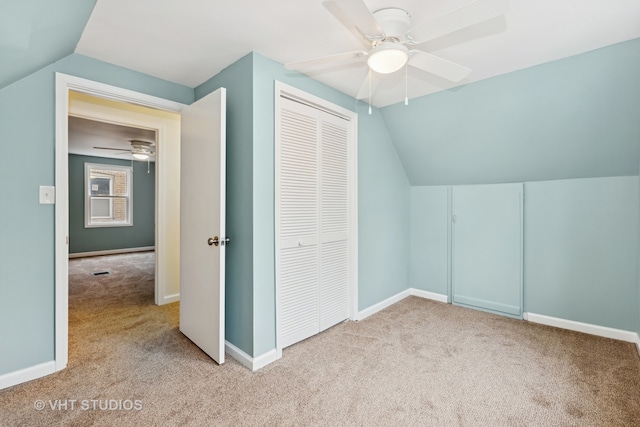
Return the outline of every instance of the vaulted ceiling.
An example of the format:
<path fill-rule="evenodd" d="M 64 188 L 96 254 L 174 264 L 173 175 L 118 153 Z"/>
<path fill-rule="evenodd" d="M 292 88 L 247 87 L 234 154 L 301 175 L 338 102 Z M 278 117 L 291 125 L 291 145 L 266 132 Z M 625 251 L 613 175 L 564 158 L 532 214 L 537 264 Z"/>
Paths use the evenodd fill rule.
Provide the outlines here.
<path fill-rule="evenodd" d="M 330 2 L 289 0 L 189 1 L 157 0 L 7 0 L 2 3 L 0 17 L 0 87 L 74 52 L 191 87 L 199 85 L 250 51 L 255 51 L 282 63 L 348 51 L 363 49 L 362 41 L 331 12 Z M 618 0 L 611 2 L 599 0 L 509 0 L 510 8 L 504 16 L 431 41 L 418 47 L 471 68 L 472 74 L 460 84 L 476 81 L 640 37 L 640 3 L 636 0 Z M 409 10 L 414 24 L 426 22 L 469 2 L 469 0 L 363 0 L 371 11 L 393 6 Z M 309 71 L 312 77 L 354 97 L 367 74 L 364 61 Z M 396 73 L 383 79 L 374 97 L 374 104 L 378 106 L 390 105 L 404 99 L 404 73 Z M 413 98 L 452 87 L 452 83 L 416 69 L 409 77 L 409 95 Z"/>
<path fill-rule="evenodd" d="M 373 104 L 382 108 L 382 115 L 412 185 L 503 182 L 637 174 L 640 161 L 640 125 L 636 117 L 640 107 L 640 0 L 537 0 L 510 0 L 506 15 L 420 45 L 421 49 L 472 68 L 471 74 L 456 87 L 441 78 L 416 70 L 408 75 L 409 98 L 415 98 L 408 107 L 398 103 L 405 97 L 404 73 L 388 74 L 375 93 Z M 335 16 L 329 2 L 322 0 L 249 0 L 227 1 L 195 0 L 4 0 L 0 5 L 0 88 L 74 52 L 189 87 L 196 87 L 251 51 L 283 63 L 365 48 L 361 40 Z M 371 11 L 393 6 L 410 11 L 414 23 L 426 22 L 471 0 L 362 0 Z M 308 73 L 311 77 L 355 97 L 367 73 L 364 61 L 323 68 Z"/>
<path fill-rule="evenodd" d="M 96 0 L 3 0 L 0 4 L 0 89 L 5 86 L 42 68 L 74 52 L 87 22 L 95 4 Z"/>

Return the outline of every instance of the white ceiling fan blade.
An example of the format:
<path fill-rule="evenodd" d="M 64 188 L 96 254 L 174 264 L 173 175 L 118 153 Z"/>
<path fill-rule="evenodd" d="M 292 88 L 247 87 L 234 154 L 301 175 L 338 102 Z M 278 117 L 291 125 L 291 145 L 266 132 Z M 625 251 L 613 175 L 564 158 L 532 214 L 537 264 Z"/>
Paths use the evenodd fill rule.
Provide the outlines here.
<path fill-rule="evenodd" d="M 423 24 L 418 25 L 412 28 L 408 34 L 415 43 L 422 43 L 436 38 L 471 26 L 505 14 L 509 7 L 508 0 L 477 0 L 460 7 L 448 13 Z"/>
<path fill-rule="evenodd" d="M 350 19 L 345 14 L 335 1 L 325 1 L 323 5 L 349 32 L 353 34 L 356 39 L 362 44 L 365 49 L 370 49 L 372 44 L 370 40 L 365 37 Z"/>
<path fill-rule="evenodd" d="M 343 13 L 364 36 L 371 39 L 382 39 L 384 34 L 384 33 L 378 22 L 370 10 L 362 0 L 336 0 L 335 2 L 337 6 Z"/>
<path fill-rule="evenodd" d="M 356 96 L 356 99 L 360 100 L 365 99 L 372 97 L 380 83 L 380 78 L 370 71 L 369 71 L 361 87 Z"/>
<path fill-rule="evenodd" d="M 459 82 L 470 74 L 471 69 L 461 65 L 442 58 L 420 50 L 410 50 L 411 57 L 408 64 L 411 66 L 420 69 L 454 82 Z"/>
<path fill-rule="evenodd" d="M 366 56 L 367 52 L 363 50 L 348 52 L 337 54 L 316 58 L 301 61 L 293 62 L 285 64 L 285 68 L 291 70 L 298 70 L 303 69 L 340 62 L 344 62 L 360 58 Z"/>

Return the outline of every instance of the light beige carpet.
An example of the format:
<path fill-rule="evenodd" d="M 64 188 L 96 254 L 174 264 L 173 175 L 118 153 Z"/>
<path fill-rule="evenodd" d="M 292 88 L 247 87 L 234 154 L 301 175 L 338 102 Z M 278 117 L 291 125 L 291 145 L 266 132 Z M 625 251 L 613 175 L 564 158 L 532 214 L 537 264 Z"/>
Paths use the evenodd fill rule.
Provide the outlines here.
<path fill-rule="evenodd" d="M 153 305 L 153 253 L 70 260 L 70 352 L 68 369 L 47 377 L 0 391 L 0 426 L 98 425 L 113 426 L 234 425 L 289 425 L 542 426 L 640 426 L 640 358 L 633 344 L 561 330 L 413 297 L 408 298 L 361 322 L 346 322 L 285 350 L 283 358 L 253 374 L 229 357 L 225 365 L 219 367 L 178 331 L 178 303 L 160 307 Z M 127 406 L 137 400 L 141 409 L 108 409 L 109 400 Z M 111 270 L 110 276 L 91 277 L 89 271 Z M 67 401 L 67 409 L 50 408 L 59 401 Z M 41 399 L 47 407 L 38 411 L 33 406 Z M 89 408 L 80 407 L 85 400 Z M 73 410 L 70 401 L 77 400 Z"/>

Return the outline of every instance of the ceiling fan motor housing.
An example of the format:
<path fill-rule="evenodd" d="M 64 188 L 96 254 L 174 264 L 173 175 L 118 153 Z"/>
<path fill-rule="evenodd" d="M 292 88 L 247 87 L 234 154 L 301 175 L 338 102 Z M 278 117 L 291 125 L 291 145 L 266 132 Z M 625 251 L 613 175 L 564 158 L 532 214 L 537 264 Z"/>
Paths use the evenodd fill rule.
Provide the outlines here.
<path fill-rule="evenodd" d="M 384 8 L 373 13 L 374 16 L 383 30 L 386 36 L 385 41 L 393 41 L 402 42 L 406 40 L 406 35 L 411 27 L 411 16 L 407 11 L 397 8 Z"/>

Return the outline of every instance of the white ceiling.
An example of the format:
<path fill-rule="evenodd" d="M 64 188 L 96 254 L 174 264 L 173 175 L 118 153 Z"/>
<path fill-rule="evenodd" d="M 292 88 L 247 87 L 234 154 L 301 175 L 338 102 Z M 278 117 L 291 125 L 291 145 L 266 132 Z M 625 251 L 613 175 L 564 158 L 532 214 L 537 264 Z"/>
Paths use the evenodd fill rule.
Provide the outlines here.
<path fill-rule="evenodd" d="M 118 149 L 125 151 L 131 149 L 131 145 L 130 140 L 134 139 L 151 142 L 155 144 L 156 138 L 155 131 L 151 130 L 135 128 L 70 116 L 68 128 L 68 145 L 69 153 L 72 154 L 128 160 L 132 159 L 132 155 L 127 152 L 123 153 L 116 150 L 107 150 L 97 149 L 94 147 L 104 147 Z M 154 161 L 153 155 L 149 160 Z"/>
<path fill-rule="evenodd" d="M 98 0 L 76 49 L 78 53 L 194 88 L 253 50 L 280 63 L 284 63 L 365 48 L 363 44 L 329 12 L 321 0 L 238 0 L 232 1 L 190 0 Z M 640 0 L 510 0 L 510 10 L 505 16 L 418 46 L 439 56 L 472 68 L 472 73 L 462 84 L 480 80 L 640 37 Z M 363 0 L 372 11 L 387 7 L 400 7 L 411 13 L 414 24 L 425 22 L 469 2 L 464 0 Z M 366 75 L 367 69 L 363 62 L 314 72 L 312 77 L 352 96 L 356 95 Z M 374 104 L 380 107 L 402 101 L 404 97 L 403 73 L 398 72 L 385 78 L 376 92 Z M 448 88 L 453 84 L 416 69 L 409 77 L 409 95 L 413 98 Z"/>

